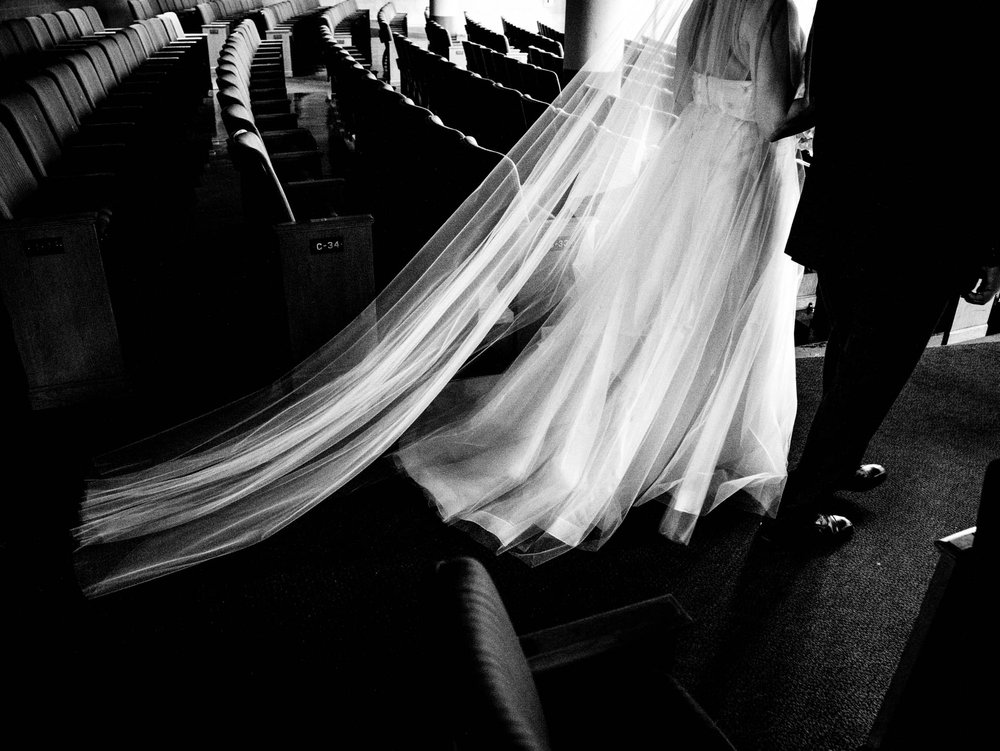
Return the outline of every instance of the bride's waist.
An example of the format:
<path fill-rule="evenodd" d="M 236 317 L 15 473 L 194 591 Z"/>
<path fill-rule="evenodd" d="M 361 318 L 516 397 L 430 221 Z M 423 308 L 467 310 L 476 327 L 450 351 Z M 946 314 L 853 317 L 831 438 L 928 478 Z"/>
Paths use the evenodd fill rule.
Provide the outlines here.
<path fill-rule="evenodd" d="M 709 76 L 702 74 L 696 74 L 693 83 L 693 102 L 698 105 L 721 111 L 727 115 L 738 119 L 750 121 L 754 121 L 754 87 L 751 81 L 726 79 Z"/>

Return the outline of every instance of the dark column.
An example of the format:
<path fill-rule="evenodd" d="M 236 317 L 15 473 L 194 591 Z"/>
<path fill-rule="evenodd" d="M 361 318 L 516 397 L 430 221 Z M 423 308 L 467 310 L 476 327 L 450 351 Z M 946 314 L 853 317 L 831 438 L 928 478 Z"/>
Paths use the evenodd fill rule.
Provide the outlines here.
<path fill-rule="evenodd" d="M 623 4 L 618 0 L 566 0 L 565 21 L 564 70 L 568 73 L 567 78 L 581 69 L 586 61 L 597 51 L 606 40 L 606 35 L 615 29 L 623 11 Z"/>

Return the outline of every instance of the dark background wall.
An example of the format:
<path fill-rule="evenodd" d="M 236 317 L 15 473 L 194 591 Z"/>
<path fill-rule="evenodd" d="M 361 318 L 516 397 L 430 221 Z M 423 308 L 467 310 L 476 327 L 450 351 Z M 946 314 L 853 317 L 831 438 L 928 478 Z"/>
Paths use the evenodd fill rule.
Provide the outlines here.
<path fill-rule="evenodd" d="M 130 16 L 126 0 L 0 0 L 0 20 L 36 15 L 41 13 L 52 12 L 69 8 L 90 5 L 96 8 L 107 26 L 114 26 L 123 24 L 130 20 Z"/>

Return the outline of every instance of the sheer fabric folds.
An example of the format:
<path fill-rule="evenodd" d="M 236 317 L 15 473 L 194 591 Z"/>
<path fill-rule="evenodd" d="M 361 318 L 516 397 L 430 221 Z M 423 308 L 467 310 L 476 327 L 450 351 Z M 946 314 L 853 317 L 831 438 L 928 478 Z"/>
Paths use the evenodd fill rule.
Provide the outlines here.
<path fill-rule="evenodd" d="M 698 516 L 740 490 L 760 511 L 771 511 L 782 487 L 795 404 L 792 330 L 797 271 L 781 253 L 799 191 L 792 142 L 767 143 L 777 111 L 783 114 L 796 88 L 799 41 L 795 16 L 781 0 L 657 2 L 653 16 L 638 28 L 623 29 L 591 60 L 495 170 L 356 321 L 271 387 L 185 425 L 102 458 L 102 477 L 87 483 L 76 562 L 85 593 L 100 595 L 245 547 L 278 531 L 338 489 L 402 439 L 397 461 L 425 489 L 447 519 L 472 521 L 533 562 L 578 545 L 598 546 L 635 503 L 657 498 L 666 503 L 663 533 L 685 542 Z M 498 342 L 521 351 L 510 367 L 453 408 L 433 404 L 465 363 Z"/>

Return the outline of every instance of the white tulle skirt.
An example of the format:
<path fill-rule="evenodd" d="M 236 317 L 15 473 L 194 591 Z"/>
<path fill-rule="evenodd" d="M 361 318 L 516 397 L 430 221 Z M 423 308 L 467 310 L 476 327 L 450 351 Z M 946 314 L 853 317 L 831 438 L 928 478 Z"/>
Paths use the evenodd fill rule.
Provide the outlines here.
<path fill-rule="evenodd" d="M 473 522 L 495 538 L 499 547 L 538 563 L 574 546 L 597 547 L 615 530 L 633 505 L 656 499 L 667 504 L 660 530 L 673 541 L 688 542 L 698 518 L 735 494 L 759 513 L 773 512 L 784 485 L 789 442 L 795 415 L 794 306 L 801 269 L 782 253 L 799 192 L 793 148 L 789 140 L 764 148 L 756 125 L 696 99 L 669 134 L 643 184 L 630 186 L 635 200 L 600 233 L 602 245 L 575 258 L 573 288 L 509 368 L 493 382 L 467 389 L 467 401 L 436 415 L 433 410 L 402 439 L 397 462 L 425 490 L 447 521 Z"/>

